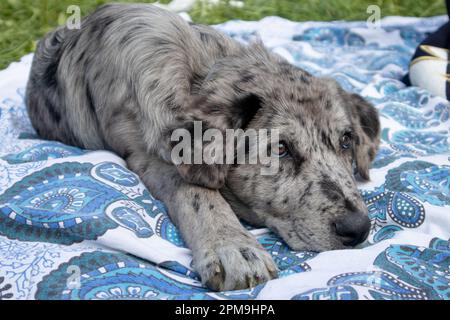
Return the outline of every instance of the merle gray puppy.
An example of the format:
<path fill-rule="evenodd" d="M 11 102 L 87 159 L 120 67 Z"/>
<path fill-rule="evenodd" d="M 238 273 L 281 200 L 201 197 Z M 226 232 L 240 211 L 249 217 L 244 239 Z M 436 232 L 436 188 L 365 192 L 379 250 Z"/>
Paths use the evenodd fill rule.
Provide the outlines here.
<path fill-rule="evenodd" d="M 226 290 L 248 288 L 277 276 L 277 268 L 270 256 L 249 232 L 239 223 L 238 216 L 256 225 L 267 226 L 276 232 L 295 250 L 329 250 L 354 247 L 365 239 L 370 227 L 367 210 L 355 184 L 352 162 L 362 178 L 368 179 L 370 166 L 379 145 L 379 121 L 377 111 L 358 95 L 344 92 L 334 80 L 314 77 L 266 50 L 260 42 L 245 47 L 210 27 L 187 23 L 176 15 L 150 5 L 138 4 L 131 5 L 112 4 L 101 7 L 83 20 L 79 30 L 69 30 L 63 27 L 51 32 L 39 43 L 35 54 L 26 94 L 26 102 L 33 126 L 41 137 L 88 149 L 110 149 L 125 159 L 130 169 L 137 173 L 155 197 L 165 202 L 171 218 L 181 231 L 183 238 L 192 250 L 194 266 L 207 286 L 216 290 Z M 274 175 L 260 175 L 262 164 L 224 165 L 176 165 L 172 162 L 170 134 L 176 128 L 191 128 L 193 120 L 201 120 L 208 127 L 223 130 L 228 128 L 279 129 L 281 141 L 271 156 L 279 158 L 279 172 Z"/>

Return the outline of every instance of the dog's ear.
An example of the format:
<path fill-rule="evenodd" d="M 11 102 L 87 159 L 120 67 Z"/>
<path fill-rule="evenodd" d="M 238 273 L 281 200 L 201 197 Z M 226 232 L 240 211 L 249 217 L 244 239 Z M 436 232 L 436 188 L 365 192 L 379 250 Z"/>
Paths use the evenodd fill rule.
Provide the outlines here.
<path fill-rule="evenodd" d="M 226 76 L 221 75 L 214 78 L 210 75 L 203 87 L 192 99 L 188 105 L 184 107 L 182 114 L 179 119 L 182 127 L 190 128 L 197 121 L 201 121 L 202 131 L 204 132 L 208 129 L 218 129 L 222 134 L 223 140 L 223 152 L 218 155 L 214 152 L 215 158 L 219 163 L 210 164 L 203 162 L 200 164 L 178 164 L 177 169 L 183 179 L 191 183 L 214 189 L 219 189 L 224 185 L 229 166 L 226 163 L 226 150 L 234 150 L 234 140 L 230 141 L 226 140 L 226 129 L 246 129 L 249 124 L 261 108 L 263 103 L 262 99 L 259 95 L 247 90 L 245 84 L 239 85 L 239 81 L 236 81 L 235 76 L 239 76 L 242 81 L 242 76 L 228 71 L 223 72 Z M 216 141 L 202 143 L 203 154 L 208 153 L 216 148 L 214 144 Z M 199 153 L 198 148 L 193 147 L 191 157 L 193 160 L 195 149 Z M 252 77 L 247 76 L 247 81 Z"/>
<path fill-rule="evenodd" d="M 342 91 L 344 96 L 343 102 L 348 111 L 348 113 L 351 118 L 355 132 L 355 138 L 354 158 L 356 162 L 357 170 L 362 179 L 369 180 L 369 170 L 377 152 L 380 141 L 380 124 L 378 112 L 370 103 L 357 94 L 352 94 Z"/>
<path fill-rule="evenodd" d="M 263 93 L 259 82 L 264 80 L 258 77 L 260 67 L 255 67 L 271 57 L 261 43 L 256 43 L 247 48 L 244 53 L 238 56 L 227 56 L 215 62 L 204 76 L 196 77 L 196 81 L 192 87 L 192 95 L 179 114 L 179 123 L 181 127 L 191 127 L 196 120 L 201 122 L 203 131 L 210 129 L 217 129 L 222 132 L 224 146 L 223 151 L 218 157 L 223 157 L 220 164 L 182 164 L 177 166 L 179 174 L 187 181 L 215 189 L 221 188 L 225 182 L 229 166 L 226 163 L 226 150 L 234 150 L 234 140 L 226 139 L 226 129 L 246 129 L 262 110 L 264 105 Z M 213 141 L 203 144 L 203 150 L 215 150 Z"/>
<path fill-rule="evenodd" d="M 274 60 L 264 47 L 262 42 L 258 41 L 245 48 L 241 55 L 237 56 L 228 56 L 217 61 L 210 68 L 203 80 L 199 81 L 193 100 L 185 110 L 185 114 L 197 120 L 203 121 L 210 127 L 221 129 L 231 129 L 246 128 L 264 104 L 263 96 L 266 94 L 261 87 L 261 82 L 266 80 L 261 75 L 260 69 L 265 68 L 264 61 Z"/>
<path fill-rule="evenodd" d="M 203 96 L 199 96 L 194 99 L 190 106 L 186 111 L 185 116 L 185 121 L 202 121 L 205 128 L 215 128 L 220 130 L 231 129 L 246 129 L 257 113 L 261 109 L 263 102 L 262 98 L 255 93 L 239 91 L 239 93 L 234 92 L 230 93 L 228 97 L 220 97 L 220 95 Z"/>

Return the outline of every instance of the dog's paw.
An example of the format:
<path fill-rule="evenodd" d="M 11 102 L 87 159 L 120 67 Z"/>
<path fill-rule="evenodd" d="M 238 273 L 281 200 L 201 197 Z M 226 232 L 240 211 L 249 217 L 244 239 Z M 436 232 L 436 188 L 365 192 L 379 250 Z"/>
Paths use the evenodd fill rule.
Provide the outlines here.
<path fill-rule="evenodd" d="M 214 249 L 209 249 L 198 253 L 194 258 L 194 267 L 200 275 L 203 283 L 209 288 L 216 291 L 221 291 L 236 290 L 250 288 L 277 277 L 278 272 L 277 267 L 268 252 L 257 243 L 240 243 L 235 240 L 231 240 L 226 242 L 218 243 Z"/>
<path fill-rule="evenodd" d="M 182 164 L 177 166 L 177 169 L 182 178 L 189 183 L 212 189 L 219 189 L 224 186 L 226 177 L 227 175 L 228 167 L 227 165 L 213 164 L 212 165 L 202 164 L 197 165 L 195 164 Z"/>

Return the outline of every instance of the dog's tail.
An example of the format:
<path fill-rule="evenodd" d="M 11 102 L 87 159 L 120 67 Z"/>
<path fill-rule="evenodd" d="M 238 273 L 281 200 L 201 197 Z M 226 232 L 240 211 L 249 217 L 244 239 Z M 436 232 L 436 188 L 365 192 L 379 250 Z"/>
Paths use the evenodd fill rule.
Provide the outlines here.
<path fill-rule="evenodd" d="M 34 57 L 33 64 L 32 73 L 30 76 L 34 75 L 39 78 L 47 81 L 43 84 L 50 85 L 55 85 L 57 71 L 60 59 L 63 52 L 64 36 L 66 29 L 65 27 L 60 27 L 49 33 L 42 39 L 38 42 Z"/>
<path fill-rule="evenodd" d="M 58 69 L 63 51 L 66 28 L 60 27 L 46 35 L 43 39 L 38 42 L 34 56 L 26 90 L 25 101 L 31 121 L 38 135 L 46 139 L 53 139 L 58 140 L 54 133 L 60 124 L 62 114 L 61 105 L 61 101 L 58 79 Z"/>

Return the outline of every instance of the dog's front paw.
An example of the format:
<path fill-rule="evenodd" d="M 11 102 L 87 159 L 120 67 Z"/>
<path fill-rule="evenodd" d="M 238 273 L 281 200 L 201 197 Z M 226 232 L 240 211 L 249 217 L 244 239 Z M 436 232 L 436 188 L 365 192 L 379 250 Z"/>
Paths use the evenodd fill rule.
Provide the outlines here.
<path fill-rule="evenodd" d="M 194 256 L 194 264 L 195 268 L 200 275 L 203 283 L 212 290 L 221 291 L 236 290 L 250 288 L 277 277 L 277 267 L 268 252 L 257 243 L 244 243 L 251 241 L 247 241 L 240 243 L 235 239 L 218 243 L 211 249 L 203 250 Z"/>

